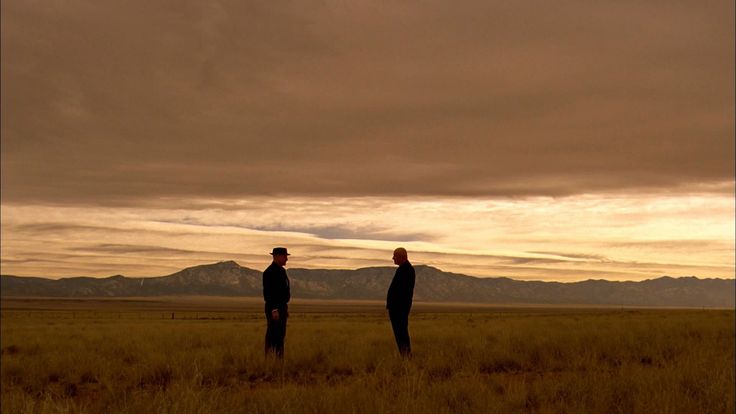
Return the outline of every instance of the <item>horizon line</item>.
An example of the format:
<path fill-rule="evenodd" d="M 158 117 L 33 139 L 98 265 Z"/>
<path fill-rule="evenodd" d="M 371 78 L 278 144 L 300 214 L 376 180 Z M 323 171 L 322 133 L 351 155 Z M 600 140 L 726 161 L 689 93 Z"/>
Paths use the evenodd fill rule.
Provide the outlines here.
<path fill-rule="evenodd" d="M 638 283 L 666 278 L 675 279 L 688 279 L 692 278 L 705 281 L 710 280 L 736 280 L 736 275 L 733 277 L 713 277 L 701 278 L 695 275 L 689 275 L 677 276 L 665 275 L 639 280 L 616 280 L 600 278 L 596 279 L 590 278 L 573 281 L 562 281 L 531 279 L 521 279 L 505 276 L 475 276 L 462 273 L 447 271 L 435 266 L 426 264 L 417 264 L 413 267 L 423 267 L 432 268 L 444 273 L 460 276 L 478 279 L 508 279 L 513 281 L 570 284 L 593 281 L 602 281 L 614 283 Z M 240 265 L 236 260 L 223 260 L 222 261 L 207 263 L 185 267 L 170 274 L 157 276 L 128 276 L 119 273 L 107 276 L 65 276 L 53 278 L 35 275 L 26 275 L 0 274 L 1 277 L 36 278 L 48 280 L 59 280 L 84 278 L 91 279 L 107 279 L 117 277 L 123 277 L 129 279 L 143 279 L 162 278 L 169 277 L 186 270 L 200 267 L 217 265 L 231 262 L 241 268 L 259 272 L 260 270 Z M 354 268 L 314 268 L 294 267 L 290 269 L 294 270 L 325 271 L 355 271 L 366 269 L 395 268 L 393 266 L 370 266 Z"/>

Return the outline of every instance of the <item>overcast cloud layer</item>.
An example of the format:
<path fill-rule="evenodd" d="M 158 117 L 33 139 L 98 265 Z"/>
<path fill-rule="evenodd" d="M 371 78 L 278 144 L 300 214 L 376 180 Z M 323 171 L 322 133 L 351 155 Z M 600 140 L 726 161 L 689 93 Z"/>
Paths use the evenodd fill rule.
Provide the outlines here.
<path fill-rule="evenodd" d="M 634 280 L 663 276 L 734 277 L 734 1 L 436 1 L 408 2 L 332 1 L 74 1 L 2 0 L 1 9 L 2 72 L 0 273 L 49 276 L 160 275 L 208 262 L 230 259 L 259 270 L 267 265 L 272 246 L 289 246 L 294 268 L 349 268 L 391 265 L 391 250 L 404 245 L 415 262 L 473 275 L 568 281 L 595 278 Z"/>
<path fill-rule="evenodd" d="M 734 150 L 734 5 L 732 1 L 502 2 L 290 2 L 192 1 L 160 2 L 46 2 L 6 0 L 2 2 L 2 195 L 4 203 L 132 204 L 158 197 L 213 199 L 267 194 L 359 196 L 374 195 L 520 196 L 623 192 L 733 192 Z"/>

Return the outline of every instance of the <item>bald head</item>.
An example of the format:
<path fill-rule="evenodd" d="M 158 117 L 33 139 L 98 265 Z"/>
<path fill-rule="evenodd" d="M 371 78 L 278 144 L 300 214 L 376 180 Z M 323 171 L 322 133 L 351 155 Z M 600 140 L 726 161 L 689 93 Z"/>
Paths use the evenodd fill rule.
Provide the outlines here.
<path fill-rule="evenodd" d="M 406 249 L 399 247 L 394 250 L 393 255 L 393 259 L 395 264 L 400 265 L 408 261 L 408 255 Z"/>

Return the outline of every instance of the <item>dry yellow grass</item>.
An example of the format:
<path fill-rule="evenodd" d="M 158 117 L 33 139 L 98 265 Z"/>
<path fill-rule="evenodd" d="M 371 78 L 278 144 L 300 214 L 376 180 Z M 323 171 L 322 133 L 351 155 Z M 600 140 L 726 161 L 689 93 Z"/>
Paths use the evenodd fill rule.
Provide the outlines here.
<path fill-rule="evenodd" d="M 165 305 L 158 308 L 114 302 L 91 306 L 81 302 L 72 310 L 53 301 L 44 306 L 19 306 L 2 299 L 2 412 L 138 412 L 358 413 L 397 412 L 674 413 L 731 413 L 734 409 L 734 314 L 733 310 L 529 309 L 456 309 L 442 313 L 428 306 L 412 315 L 410 326 L 415 354 L 410 362 L 399 359 L 387 318 L 375 304 L 349 304 L 349 308 L 322 303 L 295 306 L 289 323 L 284 364 L 263 358 L 264 325 L 260 311 L 243 312 L 231 305 L 177 307 L 174 321 Z"/>

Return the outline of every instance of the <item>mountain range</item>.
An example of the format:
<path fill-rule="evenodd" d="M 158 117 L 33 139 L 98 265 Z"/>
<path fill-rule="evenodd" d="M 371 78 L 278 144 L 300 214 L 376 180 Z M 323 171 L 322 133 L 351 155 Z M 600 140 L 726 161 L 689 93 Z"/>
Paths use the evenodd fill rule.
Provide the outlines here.
<path fill-rule="evenodd" d="M 414 301 L 504 304 L 556 304 L 734 308 L 735 279 L 701 279 L 694 277 L 673 278 L 668 276 L 636 282 L 626 281 L 589 280 L 569 283 L 513 280 L 505 277 L 481 278 L 446 272 L 430 266 L 417 265 Z M 37 277 L 0 276 L 0 294 L 4 296 L 71 297 L 119 297 L 187 295 L 232 296 L 260 296 L 262 292 L 262 272 L 241 266 L 232 260 L 218 263 L 190 267 L 167 276 L 143 278 L 135 278 L 118 275 L 105 278 L 75 277 L 55 280 Z M 293 298 L 352 299 L 383 300 L 396 268 L 390 267 L 371 267 L 351 270 L 288 269 Z"/>

